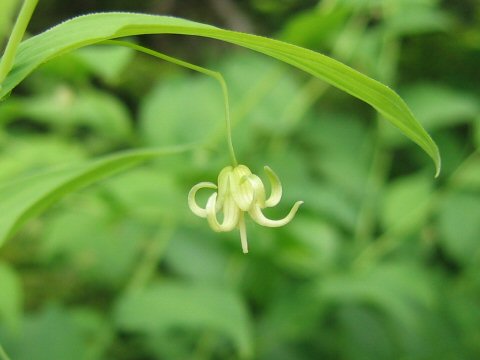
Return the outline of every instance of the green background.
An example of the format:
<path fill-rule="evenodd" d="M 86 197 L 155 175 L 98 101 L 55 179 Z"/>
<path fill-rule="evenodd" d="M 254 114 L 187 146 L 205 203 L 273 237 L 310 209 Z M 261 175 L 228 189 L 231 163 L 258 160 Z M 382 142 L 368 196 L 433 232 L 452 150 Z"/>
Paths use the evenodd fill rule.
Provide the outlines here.
<path fill-rule="evenodd" d="M 82 49 L 45 64 L 24 81 L 0 107 L 0 180 L 4 183 L 61 164 L 70 164 L 125 149 L 182 144 L 198 141 L 209 144 L 186 154 L 168 156 L 128 171 L 72 195 L 27 225 L 0 249 L 0 342 L 12 359 L 349 359 L 480 359 L 480 92 L 480 6 L 477 1 L 388 0 L 272 1 L 194 0 L 72 2 L 41 0 L 28 30 L 35 34 L 70 17 L 90 12 L 121 10 L 175 15 L 227 28 L 269 36 L 325 53 L 396 89 L 440 146 L 444 171 L 437 180 L 430 159 L 421 150 L 380 119 L 371 108 L 357 100 L 275 60 L 213 40 L 169 35 L 151 35 L 132 39 L 138 43 L 222 73 L 230 89 L 233 124 L 233 140 L 239 161 L 260 175 L 267 164 L 281 177 L 285 197 L 268 215 L 277 219 L 285 215 L 296 200 L 306 201 L 293 221 L 283 228 L 271 229 L 247 222 L 251 253 L 242 255 L 238 232 L 216 233 L 189 211 L 186 197 L 191 187 L 200 181 L 212 181 L 229 161 L 224 138 L 223 102 L 218 84 L 208 77 L 120 48 L 98 46 Z M 0 4 L 0 35 L 6 39 L 17 1 Z"/>

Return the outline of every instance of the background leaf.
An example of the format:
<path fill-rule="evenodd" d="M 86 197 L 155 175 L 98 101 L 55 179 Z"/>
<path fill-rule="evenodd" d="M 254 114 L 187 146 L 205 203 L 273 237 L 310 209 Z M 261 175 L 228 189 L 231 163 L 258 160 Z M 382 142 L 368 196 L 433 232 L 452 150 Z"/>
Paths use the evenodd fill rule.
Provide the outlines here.
<path fill-rule="evenodd" d="M 152 159 L 160 155 L 173 154 L 185 150 L 180 148 L 170 148 L 172 149 L 148 150 L 138 150 L 112 156 L 83 165 L 49 172 L 11 183 L 0 188 L 0 197 L 2 201 L 0 205 L 0 211 L 3 215 L 0 220 L 0 244 L 16 230 L 26 221 L 51 205 L 67 194 L 85 186 L 105 178 L 117 172 L 131 167 L 147 160 Z"/>
<path fill-rule="evenodd" d="M 52 304 L 41 309 L 34 314 L 30 314 L 25 317 L 21 331 L 9 333 L 4 337 L 9 339 L 8 344 L 9 354 L 16 359 L 25 360 L 35 358 L 41 360 L 67 358 L 76 360 L 89 359 L 101 359 L 111 338 L 111 331 L 105 323 L 103 318 L 95 312 L 79 308 L 72 310 L 68 310 L 56 304 Z M 55 332 L 55 336 L 50 335 Z"/>
<path fill-rule="evenodd" d="M 21 319 L 23 294 L 22 292 L 20 279 L 14 270 L 10 268 L 10 266 L 0 261 L 0 322 L 3 322 L 11 332 L 18 331 Z"/>
<path fill-rule="evenodd" d="M 468 264 L 472 262 L 478 262 L 480 254 L 480 243 L 477 235 L 480 231 L 480 197 L 478 194 L 465 192 L 452 192 L 445 198 L 440 207 L 439 212 L 439 229 L 441 232 L 441 240 L 449 254 L 459 261 Z M 457 210 L 462 208 L 462 213 Z"/>
<path fill-rule="evenodd" d="M 315 78 L 267 56 L 217 41 L 190 36 L 141 36 L 133 41 L 220 72 L 230 88 L 234 146 L 239 160 L 261 176 L 263 165 L 270 165 L 281 178 L 285 193 L 278 208 L 266 209 L 271 217 L 283 217 L 296 200 L 306 201 L 293 221 L 283 228 L 265 229 L 251 221 L 247 224 L 251 249 L 247 257 L 241 253 L 238 232 L 213 233 L 205 220 L 192 215 L 184 197 L 194 183 L 214 180 L 229 161 L 225 148 L 220 90 L 211 80 L 183 68 L 140 54 L 127 56 L 112 45 L 83 47 L 49 61 L 28 76 L 0 105 L 0 188 L 18 179 L 45 174 L 45 169 L 79 170 L 102 155 L 149 144 L 155 147 L 200 134 L 203 144 L 180 156 L 161 156 L 69 196 L 30 222 L 0 249 L 0 302 L 10 315 L 0 315 L 0 342 L 12 360 L 33 358 L 102 360 L 163 359 L 239 359 L 241 338 L 249 339 L 250 358 L 268 360 L 344 359 L 473 360 L 480 359 L 480 231 L 477 218 L 480 194 L 478 71 L 480 35 L 478 2 L 449 0 L 339 0 L 335 1 L 271 0 L 244 1 L 235 10 L 224 7 L 241 3 L 233 0 L 196 2 L 107 0 L 83 2 L 41 1 L 28 29 L 34 34 L 77 14 L 115 9 L 133 12 L 160 12 L 291 41 L 329 55 L 396 89 L 442 148 L 442 177 L 432 180 L 429 159 L 396 129 L 380 119 L 369 106 Z M 168 92 L 177 94 L 179 106 L 166 114 L 156 101 L 170 106 Z M 78 100 L 78 106 L 61 107 L 64 90 Z M 141 298 L 152 300 L 152 312 L 140 307 Z M 164 309 L 176 308 L 176 317 L 165 313 Z M 162 294 L 174 299 L 165 306 Z M 112 106 L 122 111 L 101 111 Z M 206 202 L 209 192 L 198 194 Z M 119 309 L 128 302 L 121 319 Z"/>
<path fill-rule="evenodd" d="M 234 294 L 228 291 L 203 286 L 199 287 L 186 284 L 170 283 L 154 284 L 139 292 L 133 292 L 120 299 L 115 312 L 115 318 L 119 327 L 124 330 L 142 332 L 159 332 L 177 327 L 204 328 L 218 331 L 230 337 L 238 348 L 242 357 L 248 357 L 252 352 L 252 341 L 250 337 L 249 320 L 243 304 Z"/>

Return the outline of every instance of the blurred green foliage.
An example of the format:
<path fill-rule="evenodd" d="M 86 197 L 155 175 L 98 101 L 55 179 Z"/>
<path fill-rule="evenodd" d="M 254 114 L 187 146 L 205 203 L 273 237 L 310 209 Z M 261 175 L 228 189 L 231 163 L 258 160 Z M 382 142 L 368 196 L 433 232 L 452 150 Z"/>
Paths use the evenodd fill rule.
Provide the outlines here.
<path fill-rule="evenodd" d="M 45 169 L 133 147 L 181 144 L 197 139 L 208 141 L 209 147 L 151 162 L 72 195 L 32 222 L 0 249 L 0 342 L 12 359 L 279 359 L 478 359 L 480 355 L 480 78 L 480 6 L 477 1 L 393 0 L 266 1 L 232 2 L 230 12 L 221 13 L 215 1 L 208 2 L 211 14 L 191 0 L 185 10 L 176 1 L 147 1 L 144 10 L 159 9 L 228 27 L 240 16 L 256 31 L 326 53 L 397 89 L 440 146 L 445 168 L 439 179 L 433 179 L 430 161 L 418 148 L 384 123 L 370 108 L 356 100 L 271 59 L 215 43 L 176 37 L 165 40 L 139 39 L 223 73 L 231 94 L 235 147 L 241 161 L 257 172 L 266 163 L 278 173 L 285 188 L 283 207 L 272 210 L 272 216 L 282 216 L 297 199 L 306 201 L 293 222 L 282 229 L 264 229 L 248 222 L 251 253 L 242 255 L 237 233 L 214 233 L 188 210 L 186 196 L 191 186 L 201 180 L 212 180 L 229 161 L 224 142 L 222 97 L 214 80 L 121 48 L 94 46 L 62 57 L 36 70 L 0 107 L 0 179 L 4 182 Z M 13 12 L 16 1 L 3 1 L 1 14 Z M 6 36 L 10 17 L 1 15 L 0 34 Z M 45 0 L 39 7 L 39 15 L 61 1 Z M 33 16 L 33 29 L 42 27 L 46 18 Z M 67 12 L 64 1 L 57 16 L 62 19 Z M 85 12 L 98 10 L 89 1 Z"/>

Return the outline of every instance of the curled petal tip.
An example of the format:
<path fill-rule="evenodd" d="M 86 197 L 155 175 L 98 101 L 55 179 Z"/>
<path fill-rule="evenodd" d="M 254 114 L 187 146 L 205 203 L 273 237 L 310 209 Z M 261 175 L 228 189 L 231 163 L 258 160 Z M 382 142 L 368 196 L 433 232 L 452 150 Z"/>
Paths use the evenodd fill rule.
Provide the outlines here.
<path fill-rule="evenodd" d="M 304 201 L 297 201 L 293 206 L 289 214 L 290 216 L 290 213 L 293 213 L 292 219 L 293 217 L 296 213 L 301 205 L 304 204 Z"/>
<path fill-rule="evenodd" d="M 250 215 L 254 221 L 263 226 L 270 227 L 280 227 L 285 225 L 289 223 L 294 217 L 299 207 L 302 205 L 303 201 L 297 201 L 293 206 L 288 215 L 282 219 L 277 220 L 273 220 L 266 217 L 263 213 L 260 207 L 256 205 L 249 211 Z"/>
<path fill-rule="evenodd" d="M 208 182 L 201 182 L 193 186 L 188 195 L 188 204 L 191 211 L 196 215 L 205 219 L 207 215 L 206 210 L 206 209 L 199 206 L 196 201 L 196 194 L 199 190 L 204 188 L 209 189 L 217 189 L 217 187 L 214 183 Z"/>
<path fill-rule="evenodd" d="M 269 197 L 265 202 L 266 207 L 271 207 L 275 206 L 280 202 L 282 195 L 282 186 L 280 181 L 278 177 L 274 171 L 268 166 L 264 166 L 265 173 L 266 173 L 269 180 L 271 189 L 271 193 Z"/>

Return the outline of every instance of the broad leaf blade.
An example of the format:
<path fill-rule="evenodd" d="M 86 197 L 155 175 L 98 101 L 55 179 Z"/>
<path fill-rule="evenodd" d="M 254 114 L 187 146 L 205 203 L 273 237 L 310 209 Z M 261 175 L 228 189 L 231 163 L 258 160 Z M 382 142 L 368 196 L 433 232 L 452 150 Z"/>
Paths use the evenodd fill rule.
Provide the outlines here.
<path fill-rule="evenodd" d="M 38 214 L 66 195 L 83 187 L 98 181 L 118 172 L 139 164 L 147 160 L 163 155 L 174 154 L 187 149 L 178 147 L 176 148 L 143 150 L 131 151 L 111 156 L 71 168 L 57 170 L 30 177 L 20 181 L 16 181 L 0 187 L 0 215 L 0 245 L 29 219 Z"/>
<path fill-rule="evenodd" d="M 279 41 L 263 37 L 226 30 L 195 22 L 173 17 L 126 13 L 102 13 L 83 16 L 67 21 L 22 43 L 19 48 L 14 67 L 3 83 L 0 92 L 0 99 L 5 96 L 38 66 L 55 57 L 75 49 L 109 39 L 144 34 L 178 34 L 199 36 L 222 40 L 260 52 L 295 66 L 364 101 L 372 106 L 395 126 L 427 152 L 434 161 L 438 173 L 440 169 L 440 156 L 437 146 L 413 115 L 406 104 L 396 93 L 386 86 L 333 59 L 313 51 Z"/>
<path fill-rule="evenodd" d="M 128 293 L 119 300 L 114 312 L 114 318 L 118 328 L 131 332 L 137 332 L 153 334 L 170 329 L 201 329 L 201 331 L 214 331 L 230 339 L 235 345 L 241 358 L 250 358 L 253 351 L 252 347 L 251 324 L 245 305 L 236 294 L 227 290 L 206 285 L 199 286 L 177 282 L 165 282 L 161 283 L 155 283 L 144 289 Z"/>

